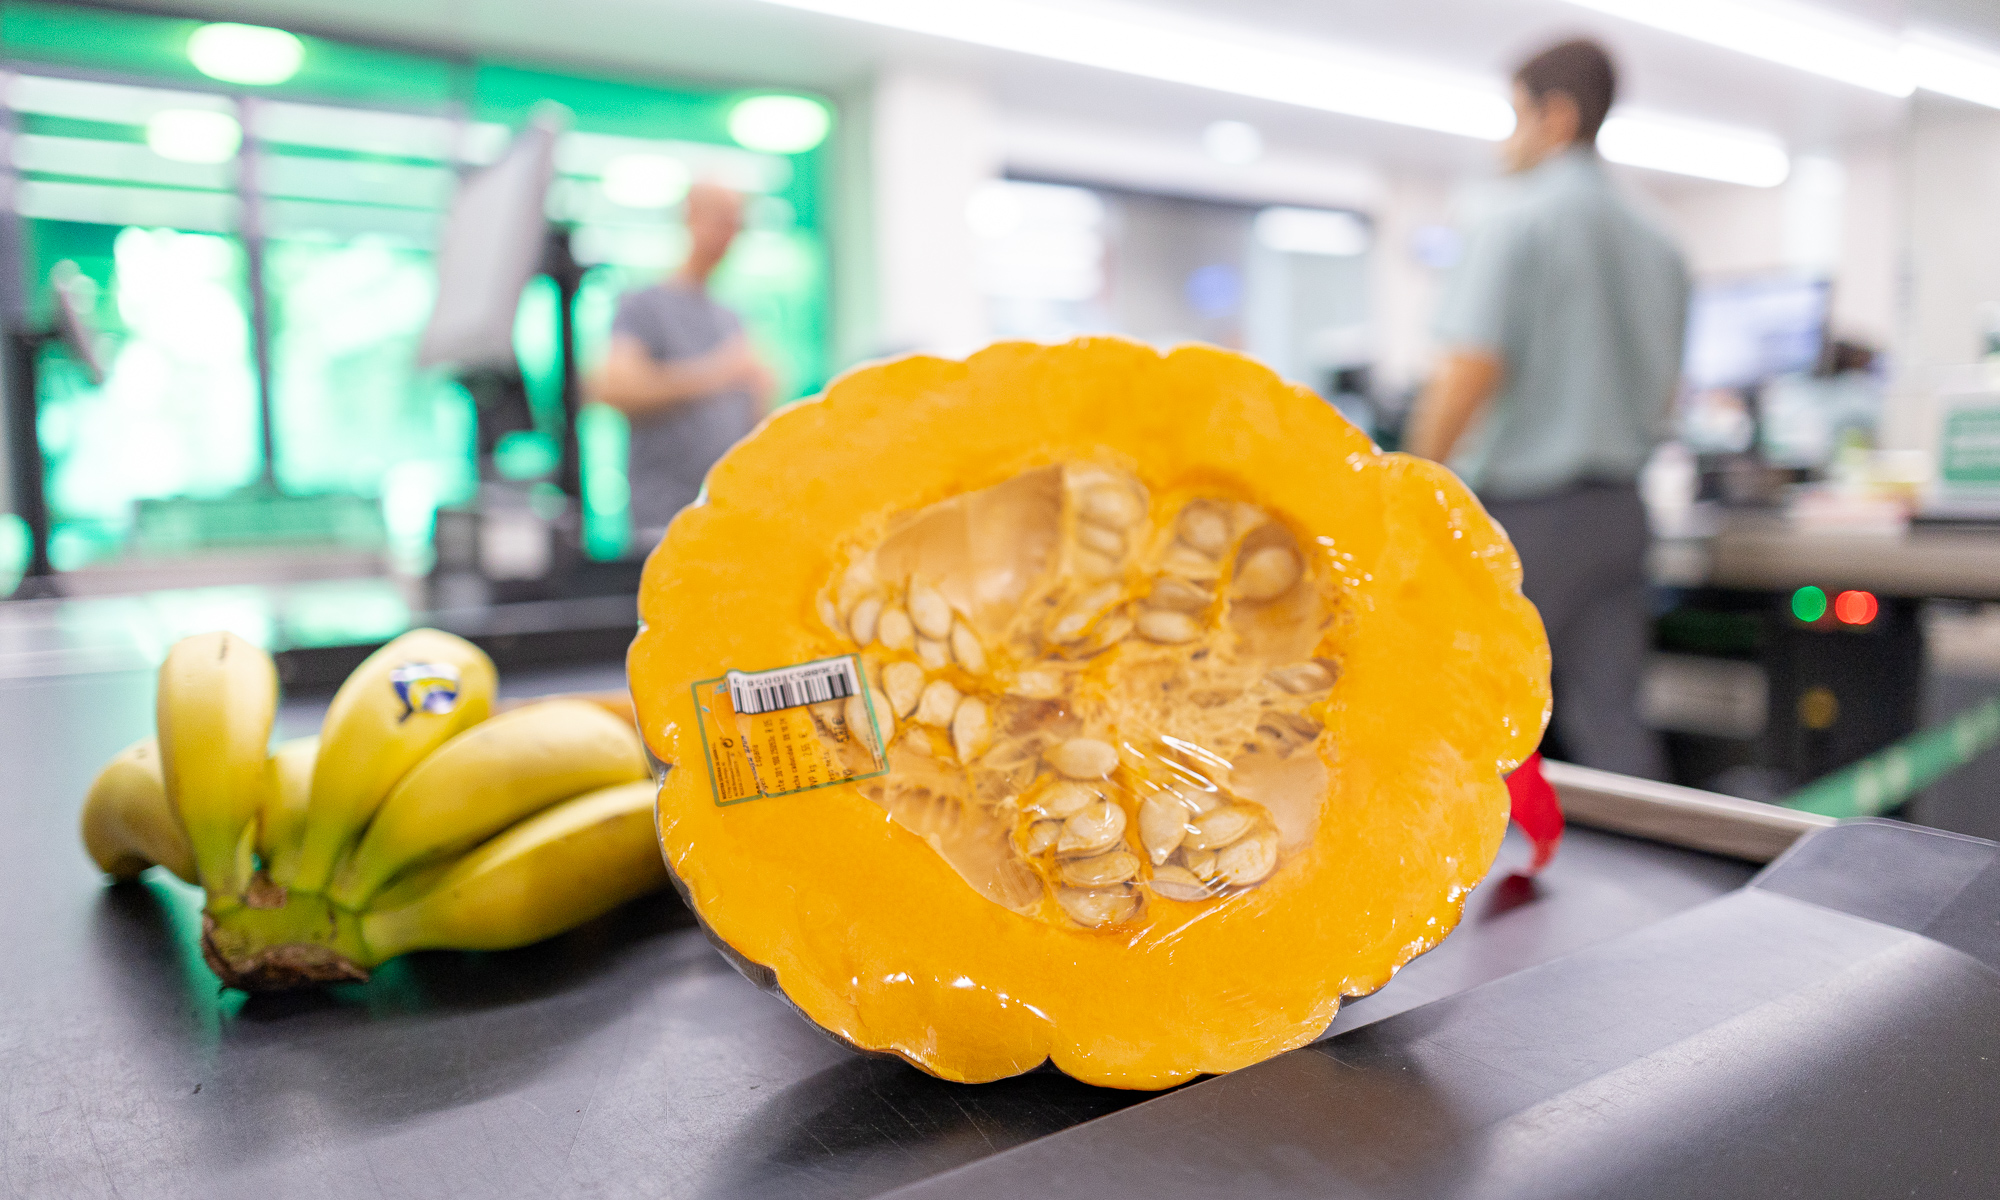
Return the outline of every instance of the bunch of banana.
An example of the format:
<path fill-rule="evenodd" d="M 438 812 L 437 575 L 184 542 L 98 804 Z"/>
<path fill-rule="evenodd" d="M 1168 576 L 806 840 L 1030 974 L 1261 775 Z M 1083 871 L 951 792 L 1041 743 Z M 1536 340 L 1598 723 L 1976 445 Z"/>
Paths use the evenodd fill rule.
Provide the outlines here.
<path fill-rule="evenodd" d="M 117 754 L 92 784 L 82 815 L 83 842 L 96 863 L 113 878 L 130 878 L 155 863 L 206 890 L 204 954 L 225 983 L 255 990 L 366 978 L 374 965 L 423 948 L 503 949 L 549 937 L 663 885 L 667 878 L 654 835 L 652 781 L 632 722 L 591 701 L 560 697 L 494 714 L 495 670 L 485 654 L 462 638 L 421 629 L 392 641 L 361 664 L 337 691 L 318 735 L 269 746 L 279 692 L 274 664 L 265 652 L 228 632 L 193 636 L 173 646 L 159 674 L 157 734 Z"/>

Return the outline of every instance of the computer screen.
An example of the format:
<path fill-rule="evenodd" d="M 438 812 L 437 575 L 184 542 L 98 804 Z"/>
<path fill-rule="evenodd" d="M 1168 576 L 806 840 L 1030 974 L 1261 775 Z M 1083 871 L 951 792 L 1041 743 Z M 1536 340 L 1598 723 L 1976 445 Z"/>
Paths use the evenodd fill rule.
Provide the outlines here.
<path fill-rule="evenodd" d="M 1826 280 L 1784 276 L 1760 276 L 1698 284 L 1691 301 L 1684 364 L 1684 384 L 1692 390 L 1753 387 L 1781 375 L 1810 370 L 1821 356 L 1825 339 L 1831 287 Z"/>

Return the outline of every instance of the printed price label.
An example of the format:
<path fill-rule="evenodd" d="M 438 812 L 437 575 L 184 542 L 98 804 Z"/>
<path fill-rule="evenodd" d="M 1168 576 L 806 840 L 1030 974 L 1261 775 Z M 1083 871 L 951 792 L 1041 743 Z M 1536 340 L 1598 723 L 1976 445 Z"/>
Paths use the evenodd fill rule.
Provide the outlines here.
<path fill-rule="evenodd" d="M 692 685 L 716 805 L 729 805 L 760 798 L 775 797 L 884 774 L 888 770 L 879 732 L 865 703 L 848 704 L 863 692 L 858 660 L 852 655 L 759 672 L 729 672 L 724 676 Z"/>

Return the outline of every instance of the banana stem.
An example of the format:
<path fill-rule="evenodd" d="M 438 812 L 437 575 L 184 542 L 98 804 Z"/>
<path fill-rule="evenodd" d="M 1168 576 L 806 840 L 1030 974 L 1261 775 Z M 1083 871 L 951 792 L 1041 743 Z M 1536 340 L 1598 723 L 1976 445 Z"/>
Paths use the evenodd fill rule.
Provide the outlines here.
<path fill-rule="evenodd" d="M 380 958 L 372 954 L 362 937 L 359 916 L 315 894 L 266 886 L 252 892 L 253 905 L 235 897 L 212 900 L 204 914 L 203 956 L 225 984 L 247 990 L 276 990 L 314 984 L 365 981 Z"/>

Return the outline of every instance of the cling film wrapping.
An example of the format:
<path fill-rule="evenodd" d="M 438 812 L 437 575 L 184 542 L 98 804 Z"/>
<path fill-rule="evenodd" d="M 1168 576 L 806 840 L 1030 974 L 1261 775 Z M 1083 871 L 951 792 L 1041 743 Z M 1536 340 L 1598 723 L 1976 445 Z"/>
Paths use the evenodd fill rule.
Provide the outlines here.
<path fill-rule="evenodd" d="M 1347 996 L 1365 994 L 1448 931 L 1469 888 L 1489 866 L 1507 815 L 1503 774 L 1532 749 L 1547 715 L 1547 650 L 1504 536 L 1441 470 L 1374 450 L 1328 407 L 1236 356 L 1095 341 L 1062 348 L 999 346 L 962 365 L 915 359 L 861 372 L 740 444 L 711 477 L 708 501 L 682 513 L 650 565 L 630 671 L 643 732 L 664 763 L 659 819 L 666 860 L 698 914 L 743 966 L 841 1039 L 956 1079 L 998 1078 L 1048 1061 L 1092 1082 L 1147 1088 L 1248 1063 L 1311 1039 Z M 1148 387 L 1176 404 L 1204 377 L 1233 429 L 1175 436 L 1136 416 Z M 826 473 L 852 486 L 764 496 L 816 430 Z M 961 468 L 886 472 L 870 451 L 906 460 L 938 453 Z M 1316 446 L 1327 464 L 1300 476 L 1299 445 Z M 987 454 L 953 453 L 952 438 L 989 442 Z M 1383 648 L 1417 652 L 1384 676 Z M 901 394 L 913 408 L 899 418 L 878 401 Z M 732 544 L 756 554 L 706 562 Z"/>

